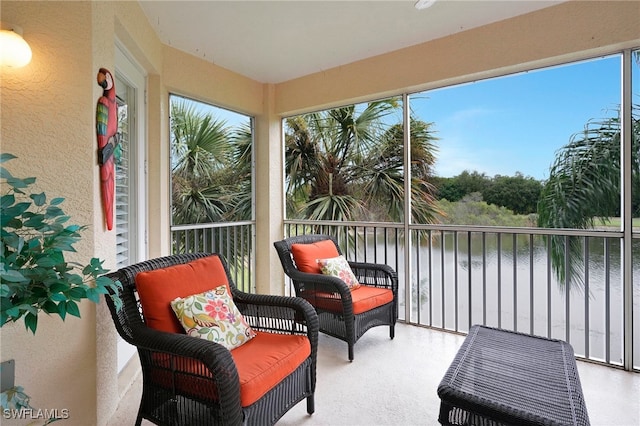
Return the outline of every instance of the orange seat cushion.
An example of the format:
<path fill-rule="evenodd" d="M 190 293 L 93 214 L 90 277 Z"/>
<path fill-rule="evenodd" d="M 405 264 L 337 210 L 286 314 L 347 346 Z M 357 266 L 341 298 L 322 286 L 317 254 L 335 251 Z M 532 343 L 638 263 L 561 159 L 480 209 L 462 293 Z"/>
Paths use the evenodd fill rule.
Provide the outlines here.
<path fill-rule="evenodd" d="M 354 314 L 359 314 L 389 303 L 393 301 L 393 292 L 389 289 L 364 285 L 360 285 L 360 287 L 351 291 Z M 301 296 L 317 308 L 333 312 L 342 312 L 342 303 L 338 293 L 313 292 L 307 292 Z"/>
<path fill-rule="evenodd" d="M 321 274 L 321 268 L 317 261 L 318 259 L 333 258 L 339 256 L 338 250 L 332 240 L 324 240 L 313 243 L 303 244 L 303 243 L 291 245 L 291 251 L 296 267 L 302 272 Z"/>
<path fill-rule="evenodd" d="M 226 272 L 218 256 L 209 256 L 183 264 L 138 273 L 135 278 L 136 287 L 139 295 L 146 324 L 151 328 L 158 330 L 177 333 L 184 333 L 184 329 L 178 320 L 170 305 L 171 301 L 179 297 L 186 297 L 213 289 L 223 284 L 229 289 L 229 285 Z"/>
<path fill-rule="evenodd" d="M 256 337 L 243 345 L 231 351 L 239 376 L 241 399 L 241 406 L 246 407 L 254 403 L 300 366 L 311 355 L 311 348 L 308 338 L 303 335 L 278 334 L 257 331 Z M 175 357 L 172 364 L 168 354 L 154 353 L 154 363 L 161 368 L 153 370 L 151 375 L 154 382 L 164 387 L 170 388 L 174 385 L 178 393 L 204 400 L 217 400 L 217 391 L 210 383 L 212 374 L 201 362 L 185 358 Z M 173 382 L 171 370 L 172 365 L 177 372 Z"/>
<path fill-rule="evenodd" d="M 249 406 L 255 402 L 302 364 L 311 355 L 311 346 L 307 337 L 303 335 L 291 335 L 259 332 L 257 336 L 249 342 L 230 352 L 238 368 L 241 390 L 241 400 L 242 406 Z"/>

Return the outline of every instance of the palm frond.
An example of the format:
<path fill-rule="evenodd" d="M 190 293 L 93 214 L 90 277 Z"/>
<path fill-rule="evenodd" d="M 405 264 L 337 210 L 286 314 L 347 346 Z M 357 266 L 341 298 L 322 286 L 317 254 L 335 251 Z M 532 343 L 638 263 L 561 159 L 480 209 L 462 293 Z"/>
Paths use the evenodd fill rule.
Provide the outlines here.
<path fill-rule="evenodd" d="M 404 181 L 403 128 L 402 123 L 389 124 L 391 114 L 401 111 L 401 103 L 398 97 L 360 105 L 352 105 L 286 119 L 286 153 L 287 213 L 329 220 L 339 217 L 349 220 L 365 220 L 402 221 L 404 208 Z M 412 171 L 419 178 L 413 182 L 418 187 L 413 191 L 420 197 L 418 215 L 423 220 L 432 221 L 434 216 L 425 212 L 433 209 L 426 208 L 425 203 L 433 203 L 433 186 L 428 183 L 435 160 L 435 139 L 430 128 L 431 124 L 412 120 Z"/>
<path fill-rule="evenodd" d="M 551 168 L 549 179 L 544 184 L 538 205 L 538 226 L 550 228 L 570 228 L 585 229 L 594 227 L 596 217 L 606 217 L 620 215 L 620 185 L 621 155 L 620 122 L 618 117 L 589 121 L 582 132 L 574 135 L 568 144 L 559 151 Z M 584 249 L 583 239 L 575 237 L 551 237 L 551 257 L 555 273 L 560 283 L 574 283 L 581 287 L 584 266 L 580 261 Z M 633 152 L 633 170 L 638 170 L 638 150 L 640 138 L 638 134 L 637 119 L 634 119 Z"/>
<path fill-rule="evenodd" d="M 339 195 L 327 195 L 315 199 L 306 204 L 306 218 L 313 220 L 346 221 L 351 221 L 354 216 L 357 217 L 362 211 L 362 206 L 361 201 L 351 196 Z"/>

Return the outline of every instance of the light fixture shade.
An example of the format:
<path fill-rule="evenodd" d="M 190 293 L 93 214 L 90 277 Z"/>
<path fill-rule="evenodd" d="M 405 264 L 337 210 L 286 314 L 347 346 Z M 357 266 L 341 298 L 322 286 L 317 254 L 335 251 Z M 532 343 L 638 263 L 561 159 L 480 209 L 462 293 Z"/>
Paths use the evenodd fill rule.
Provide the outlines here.
<path fill-rule="evenodd" d="M 415 8 L 420 10 L 429 8 L 430 7 L 437 1 L 435 0 L 417 0 L 415 4 Z"/>
<path fill-rule="evenodd" d="M 32 55 L 31 49 L 26 41 L 24 40 L 20 34 L 12 30 L 1 29 L 0 32 L 0 66 L 6 66 L 18 68 L 25 66 L 31 61 Z"/>

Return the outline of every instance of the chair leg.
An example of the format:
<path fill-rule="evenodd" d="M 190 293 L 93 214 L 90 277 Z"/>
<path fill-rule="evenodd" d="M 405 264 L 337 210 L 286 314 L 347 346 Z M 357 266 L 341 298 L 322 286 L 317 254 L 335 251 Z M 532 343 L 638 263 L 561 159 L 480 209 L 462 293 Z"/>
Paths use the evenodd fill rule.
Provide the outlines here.
<path fill-rule="evenodd" d="M 309 415 L 313 414 L 315 410 L 314 395 L 315 394 L 311 394 L 308 398 L 307 396 L 307 411 Z"/>
<path fill-rule="evenodd" d="M 141 426 L 141 423 L 143 418 L 142 414 L 143 410 L 143 400 L 141 397 L 141 400 L 139 408 L 136 419 L 135 426 Z"/>
<path fill-rule="evenodd" d="M 393 324 L 394 325 L 390 325 L 390 331 L 389 329 L 390 335 L 390 339 L 394 339 L 395 335 L 395 325 Z"/>
<path fill-rule="evenodd" d="M 348 357 L 350 362 L 352 362 L 354 358 L 354 347 L 353 343 L 348 343 Z"/>

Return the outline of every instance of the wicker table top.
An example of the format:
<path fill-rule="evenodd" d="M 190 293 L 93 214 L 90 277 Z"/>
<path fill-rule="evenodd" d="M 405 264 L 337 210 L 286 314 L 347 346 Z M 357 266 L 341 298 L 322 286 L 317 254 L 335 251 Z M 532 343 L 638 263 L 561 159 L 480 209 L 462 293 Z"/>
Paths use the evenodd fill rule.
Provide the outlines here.
<path fill-rule="evenodd" d="M 440 422 L 447 425 L 484 424 L 550 425 L 590 425 L 580 383 L 572 347 L 564 341 L 543 338 L 477 325 L 471 328 L 468 335 L 438 387 L 438 394 L 441 400 Z"/>

